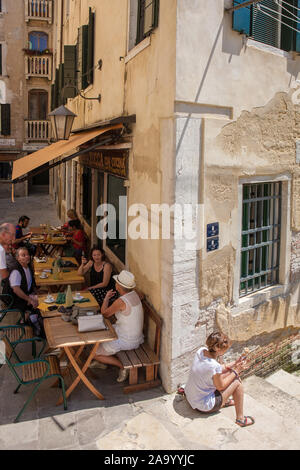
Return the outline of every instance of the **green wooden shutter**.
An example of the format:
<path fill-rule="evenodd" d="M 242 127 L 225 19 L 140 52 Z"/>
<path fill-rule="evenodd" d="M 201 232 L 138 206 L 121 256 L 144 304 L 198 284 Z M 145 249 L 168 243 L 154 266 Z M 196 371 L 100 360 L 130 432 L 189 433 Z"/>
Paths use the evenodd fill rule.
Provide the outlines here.
<path fill-rule="evenodd" d="M 233 30 L 240 32 L 249 36 L 251 33 L 251 18 L 252 8 L 251 6 L 249 7 L 244 7 L 240 9 L 233 12 L 232 17 L 232 26 Z M 244 3 L 249 0 L 234 0 L 233 2 L 233 6 L 236 6 Z"/>
<path fill-rule="evenodd" d="M 275 18 L 279 18 L 276 13 L 272 14 L 273 18 L 266 15 L 261 11 L 260 11 L 255 4 L 252 9 L 252 36 L 254 40 L 276 47 L 280 48 L 279 25 Z M 278 11 L 278 5 L 273 2 L 273 0 L 263 0 L 260 4 L 262 7 L 265 6 L 274 10 Z M 270 14 L 269 11 L 262 8 L 266 13 Z"/>
<path fill-rule="evenodd" d="M 281 49 L 288 51 L 294 51 L 295 47 L 296 37 L 297 33 L 288 26 L 288 25 L 293 28 L 297 29 L 297 23 L 295 20 L 295 16 L 297 16 L 297 11 L 295 7 L 299 0 L 286 0 L 287 3 L 283 4 L 284 8 L 282 11 L 283 16 L 282 19 L 283 22 L 281 26 Z"/>
<path fill-rule="evenodd" d="M 62 93 L 64 85 L 64 65 L 62 62 L 59 66 L 58 71 L 58 102 L 59 106 L 63 104 L 64 104 L 65 101 Z"/>
<path fill-rule="evenodd" d="M 70 45 L 65 45 L 64 48 L 64 94 L 63 92 L 65 98 L 74 98 L 76 95 L 76 46 Z"/>
<path fill-rule="evenodd" d="M 10 108 L 10 104 L 1 104 L 1 134 L 4 135 L 10 135 L 11 133 L 11 123 Z"/>
<path fill-rule="evenodd" d="M 157 0 L 144 0 L 144 18 L 143 33 L 144 37 L 145 37 L 150 34 L 150 33 L 154 28 L 158 26 L 159 1 Z"/>
<path fill-rule="evenodd" d="M 138 7 L 137 33 L 136 44 L 140 42 L 152 32 L 152 30 L 158 26 L 159 18 L 159 0 L 139 0 Z"/>
<path fill-rule="evenodd" d="M 300 52 L 300 24 L 299 22 L 296 27 L 296 28 L 299 32 L 297 33 L 295 33 L 295 51 Z M 295 0 L 295 6 L 300 9 L 300 0 Z M 300 22 L 300 11 L 297 10 L 298 19 Z"/>
<path fill-rule="evenodd" d="M 51 111 L 55 109 L 55 83 L 54 83 L 52 84 L 51 85 Z"/>
<path fill-rule="evenodd" d="M 92 11 L 90 7 L 89 10 L 89 14 L 88 35 L 88 50 L 87 65 L 88 75 L 87 73 L 88 84 L 89 84 L 93 83 L 94 75 L 94 31 L 95 15 Z"/>
<path fill-rule="evenodd" d="M 89 85 L 88 78 L 88 25 L 84 25 L 79 28 L 78 32 L 77 53 L 77 67 L 78 71 L 77 84 L 77 88 L 80 90 L 85 89 Z"/>
<path fill-rule="evenodd" d="M 56 69 L 55 74 L 55 80 L 54 97 L 54 105 L 56 109 L 59 105 L 59 69 Z"/>

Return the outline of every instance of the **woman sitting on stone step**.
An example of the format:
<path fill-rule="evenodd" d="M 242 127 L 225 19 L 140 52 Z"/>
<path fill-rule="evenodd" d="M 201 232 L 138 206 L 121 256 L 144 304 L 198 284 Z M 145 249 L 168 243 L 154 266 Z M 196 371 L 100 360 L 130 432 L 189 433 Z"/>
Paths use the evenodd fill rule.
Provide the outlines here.
<path fill-rule="evenodd" d="M 225 354 L 230 346 L 229 338 L 225 335 L 219 332 L 215 332 L 208 336 L 206 342 L 207 348 L 203 347 L 198 350 L 195 357 L 184 392 L 187 399 L 192 408 L 200 411 L 204 413 L 212 413 L 220 410 L 220 408 L 228 406 L 235 406 L 236 414 L 236 422 L 239 426 L 244 427 L 254 424 L 254 419 L 250 416 L 244 416 L 243 411 L 243 403 L 244 393 L 243 388 L 239 374 L 245 367 L 242 357 L 236 361 L 226 365 L 222 365 L 218 362 L 219 358 Z M 233 399 L 229 399 L 232 395 Z"/>

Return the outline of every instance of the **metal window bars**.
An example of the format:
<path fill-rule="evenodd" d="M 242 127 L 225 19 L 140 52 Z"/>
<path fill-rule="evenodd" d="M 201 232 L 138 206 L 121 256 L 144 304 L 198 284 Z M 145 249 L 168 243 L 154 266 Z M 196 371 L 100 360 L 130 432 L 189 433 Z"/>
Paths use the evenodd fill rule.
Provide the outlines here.
<path fill-rule="evenodd" d="M 243 199 L 241 261 L 240 292 L 240 297 L 247 295 L 272 285 L 278 283 L 279 271 L 280 239 L 281 215 L 281 203 L 282 189 L 281 182 L 267 183 L 245 184 L 243 187 Z"/>

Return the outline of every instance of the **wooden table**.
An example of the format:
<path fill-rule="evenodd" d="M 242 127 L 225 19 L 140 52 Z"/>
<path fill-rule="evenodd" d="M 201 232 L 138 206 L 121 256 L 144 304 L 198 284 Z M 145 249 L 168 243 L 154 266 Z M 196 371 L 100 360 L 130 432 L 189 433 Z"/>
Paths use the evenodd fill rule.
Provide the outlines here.
<path fill-rule="evenodd" d="M 46 300 L 47 295 L 39 295 L 38 297 L 39 303 L 38 308 L 40 309 L 42 317 L 47 318 L 60 317 L 61 313 L 56 310 L 52 311 L 49 311 L 48 308 L 54 305 L 59 305 L 54 302 L 50 304 L 44 302 L 45 298 Z M 76 306 L 86 308 L 99 308 L 100 311 L 100 307 L 98 303 L 92 294 L 88 291 L 80 291 L 81 295 L 85 298 L 89 299 L 89 302 L 77 303 L 75 303 Z M 65 306 L 65 304 L 60 304 L 59 307 L 62 306 L 66 307 Z M 53 296 L 56 301 L 56 295 L 53 295 Z"/>
<path fill-rule="evenodd" d="M 60 318 L 46 318 L 44 321 L 44 327 L 49 347 L 54 349 L 61 348 L 67 356 L 71 365 L 77 373 L 77 377 L 75 379 L 66 391 L 67 398 L 76 387 L 81 380 L 92 393 L 99 399 L 104 400 L 103 396 L 94 386 L 86 376 L 86 373 L 100 343 L 111 341 L 117 339 L 116 333 L 109 320 L 105 319 L 105 323 L 108 329 L 93 332 L 79 333 L 77 327 L 69 322 L 65 322 Z M 93 345 L 87 359 L 84 364 L 81 363 L 80 356 L 87 345 Z M 62 404 L 63 398 L 61 397 L 56 405 Z"/>
<path fill-rule="evenodd" d="M 41 248 L 42 252 L 47 256 L 52 256 L 56 253 L 62 254 L 60 253 L 63 251 L 63 247 L 67 244 L 67 241 L 65 237 L 60 238 L 58 239 L 54 237 L 45 239 L 39 238 L 41 239 L 36 239 L 31 237 L 30 239 L 30 243 Z"/>
<path fill-rule="evenodd" d="M 46 269 L 52 269 L 55 258 L 51 257 L 44 257 L 46 258 L 46 262 L 37 262 L 34 258 L 33 264 L 34 270 L 35 272 L 42 271 Z M 76 265 L 76 267 L 71 267 L 61 268 L 64 269 L 77 270 L 79 266 L 77 261 L 76 258 L 72 257 L 62 257 L 61 259 L 64 261 L 69 261 Z"/>
<path fill-rule="evenodd" d="M 56 290 L 59 291 L 63 289 L 63 286 L 70 285 L 81 284 L 81 285 L 85 283 L 85 277 L 80 275 L 75 271 L 71 271 L 69 272 L 61 272 L 60 274 L 61 276 L 59 280 L 53 278 L 53 274 L 47 273 L 48 278 L 40 279 L 41 272 L 36 272 L 35 279 L 36 283 L 38 287 L 43 287 L 48 288 L 52 293 Z"/>
<path fill-rule="evenodd" d="M 43 227 L 40 226 L 36 227 L 29 227 L 29 232 L 33 233 L 31 234 L 41 235 L 45 233 L 47 229 L 47 227 Z M 61 230 L 59 229 L 49 229 L 53 232 L 61 232 Z"/>

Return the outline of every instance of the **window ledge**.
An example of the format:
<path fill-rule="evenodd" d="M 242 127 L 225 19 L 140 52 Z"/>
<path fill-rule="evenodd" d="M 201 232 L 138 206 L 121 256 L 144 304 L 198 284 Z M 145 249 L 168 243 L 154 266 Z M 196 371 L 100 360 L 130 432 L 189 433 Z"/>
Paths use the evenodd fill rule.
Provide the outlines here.
<path fill-rule="evenodd" d="M 278 296 L 284 295 L 286 291 L 287 286 L 283 285 L 276 285 L 262 290 L 241 298 L 237 301 L 239 302 L 231 308 L 231 312 L 233 315 L 238 314 L 244 311 L 255 307 L 262 303 L 266 302 Z"/>
<path fill-rule="evenodd" d="M 150 35 L 147 37 L 133 48 L 133 49 L 130 50 L 125 58 L 125 64 L 127 63 L 137 55 L 151 44 L 151 35 Z"/>
<path fill-rule="evenodd" d="M 292 59 L 293 57 L 292 53 L 282 50 L 273 46 L 268 45 L 252 39 L 247 39 L 246 44 L 246 46 L 260 50 L 264 52 L 271 53 L 271 54 L 285 58 Z"/>

